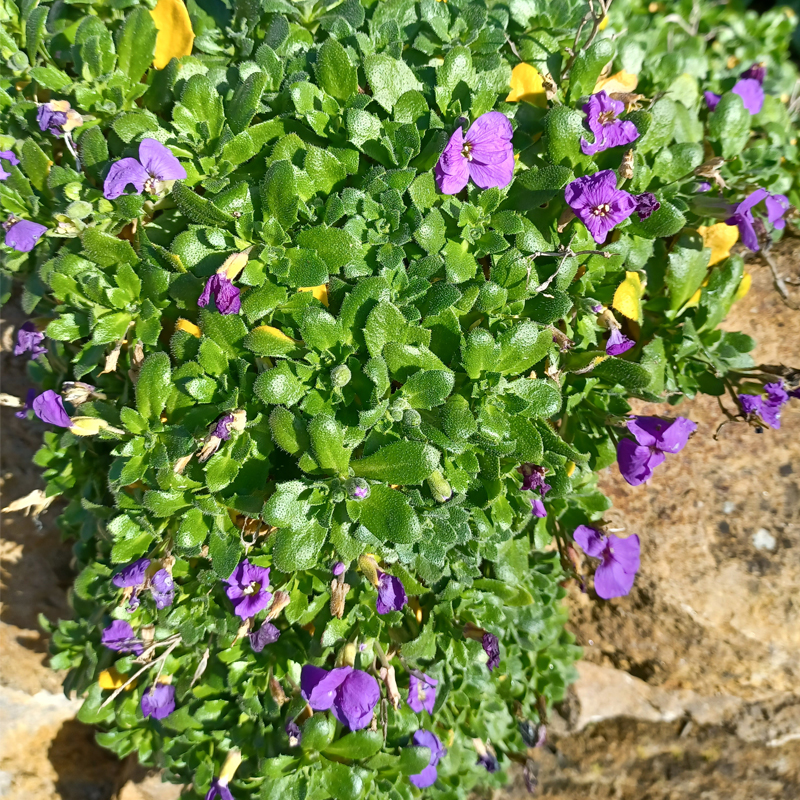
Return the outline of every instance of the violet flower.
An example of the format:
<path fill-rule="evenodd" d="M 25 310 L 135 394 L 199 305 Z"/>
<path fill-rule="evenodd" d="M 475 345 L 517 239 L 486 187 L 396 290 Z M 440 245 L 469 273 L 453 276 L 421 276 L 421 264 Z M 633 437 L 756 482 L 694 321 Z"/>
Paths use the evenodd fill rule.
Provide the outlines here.
<path fill-rule="evenodd" d="M 456 128 L 435 167 L 435 176 L 438 187 L 443 194 L 450 195 L 456 194 L 468 185 L 470 178 L 480 189 L 503 188 L 509 185 L 513 177 L 515 163 L 512 142 L 513 130 L 510 121 L 500 112 L 490 111 L 477 118 L 465 135 L 461 126 Z"/>
<path fill-rule="evenodd" d="M 72 421 L 65 410 L 61 396 L 52 390 L 47 390 L 35 398 L 32 403 L 32 407 L 35 414 L 43 422 L 65 428 L 72 427 Z"/>
<path fill-rule="evenodd" d="M 143 644 L 136 636 L 131 625 L 127 621 L 121 620 L 114 620 L 102 633 L 101 641 L 104 646 L 112 650 L 123 653 L 132 653 L 137 656 L 141 655 L 143 651 Z"/>
<path fill-rule="evenodd" d="M 640 562 L 640 542 L 637 534 L 623 539 L 613 535 L 605 536 L 600 530 L 581 524 L 573 533 L 573 539 L 588 556 L 601 559 L 601 563 L 595 573 L 595 590 L 600 598 L 609 599 L 627 595 L 632 588 Z"/>
<path fill-rule="evenodd" d="M 585 225 L 596 242 L 602 245 L 606 240 L 608 233 L 618 224 L 629 218 L 638 205 L 629 193 L 616 188 L 616 174 L 611 170 L 605 170 L 578 178 L 569 183 L 565 189 L 565 197 L 566 201 L 580 221 Z"/>
<path fill-rule="evenodd" d="M 205 307 L 213 300 L 217 311 L 222 315 L 238 314 L 241 308 L 240 291 L 228 278 L 225 274 L 215 273 L 208 280 L 198 300 L 198 306 Z"/>
<path fill-rule="evenodd" d="M 419 678 L 416 674 L 411 674 L 409 680 L 408 706 L 415 712 L 420 714 L 424 709 L 432 716 L 436 697 L 436 687 L 439 681 L 423 673 Z"/>
<path fill-rule="evenodd" d="M 730 207 L 732 214 L 726 220 L 726 224 L 738 226 L 743 244 L 752 251 L 757 252 L 760 248 L 753 210 L 764 200 L 768 221 L 777 229 L 783 229 L 785 225 L 784 215 L 791 207 L 787 198 L 783 195 L 772 195 L 765 189 L 759 188 L 746 197 L 742 202 L 735 206 Z"/>
<path fill-rule="evenodd" d="M 588 102 L 583 107 L 583 111 L 587 116 L 586 124 L 594 135 L 594 143 L 590 143 L 583 137 L 580 141 L 582 152 L 587 155 L 592 155 L 610 148 L 630 144 L 639 137 L 639 133 L 633 122 L 621 120 L 617 117 L 625 111 L 625 103 L 612 99 L 604 90 L 590 97 Z"/>
<path fill-rule="evenodd" d="M 788 198 L 784 195 L 770 195 L 764 200 L 767 211 L 768 219 L 775 229 L 781 230 L 785 227 L 786 221 L 783 217 L 787 211 L 791 208 Z"/>
<path fill-rule="evenodd" d="M 67 112 L 60 110 L 53 110 L 48 102 L 39 106 L 37 112 L 37 121 L 41 131 L 49 133 L 55 137 L 61 137 L 64 131 L 63 127 L 67 122 Z"/>
<path fill-rule="evenodd" d="M 386 614 L 392 611 L 399 611 L 407 604 L 407 596 L 401 581 L 397 578 L 379 570 L 378 573 L 378 593 L 376 605 L 377 611 L 381 615 Z"/>
<path fill-rule="evenodd" d="M 374 709 L 380 698 L 380 689 L 376 679 L 372 675 L 349 666 L 335 668 L 330 671 L 311 665 L 304 665 L 301 671 L 301 694 L 314 711 L 332 710 L 336 719 L 353 731 L 359 730 L 369 725 L 373 717 Z"/>
<path fill-rule="evenodd" d="M 145 718 L 151 717 L 154 719 L 160 720 L 170 715 L 175 709 L 175 687 L 169 684 L 158 683 L 143 693 L 141 700 L 141 710 Z"/>
<path fill-rule="evenodd" d="M 751 115 L 757 114 L 762 110 L 764 102 L 765 96 L 762 86 L 757 80 L 749 78 L 742 78 L 734 86 L 731 91 L 741 97 L 744 106 Z"/>
<path fill-rule="evenodd" d="M 496 754 L 487 749 L 484 753 L 480 754 L 476 763 L 478 765 L 483 766 L 488 773 L 496 773 L 501 769 Z"/>
<path fill-rule="evenodd" d="M 345 572 L 345 565 L 342 561 L 338 561 L 333 564 L 331 571 L 333 575 L 337 577 Z"/>
<path fill-rule="evenodd" d="M 739 78 L 746 79 L 752 79 L 757 81 L 762 86 L 766 77 L 767 70 L 766 65 L 762 62 L 751 64 L 751 66 L 741 74 Z"/>
<path fill-rule="evenodd" d="M 112 584 L 118 588 L 135 588 L 141 586 L 145 582 L 147 570 L 151 564 L 151 560 L 147 558 L 143 558 L 135 561 L 125 567 L 112 578 Z"/>
<path fill-rule="evenodd" d="M 212 779 L 210 788 L 205 797 L 205 800 L 236 800 L 228 787 L 228 784 L 215 777 Z"/>
<path fill-rule="evenodd" d="M 538 518 L 545 518 L 547 515 L 546 509 L 541 499 L 537 498 L 531 498 L 530 501 L 532 509 L 531 514 Z"/>
<path fill-rule="evenodd" d="M 765 400 L 761 395 L 739 394 L 739 401 L 745 416 L 755 415 L 765 424 L 774 429 L 779 429 L 781 425 L 780 419 L 782 408 L 789 400 L 792 393 L 785 391 L 784 382 L 782 378 L 779 382 L 766 384 L 764 390 L 768 396 Z"/>
<path fill-rule="evenodd" d="M 714 112 L 721 99 L 721 95 L 720 95 L 708 90 L 704 91 L 704 97 L 706 104 L 710 111 Z"/>
<path fill-rule="evenodd" d="M 550 490 L 551 486 L 545 482 L 546 468 L 532 463 L 523 463 L 516 469 L 523 477 L 523 481 L 521 487 L 521 491 L 533 491 L 538 489 L 543 498 Z"/>
<path fill-rule="evenodd" d="M 19 329 L 17 333 L 17 342 L 12 353 L 16 356 L 20 356 L 27 352 L 31 353 L 29 358 L 33 359 L 47 352 L 47 348 L 40 345 L 45 340 L 45 334 L 37 329 L 35 325 L 32 321 L 26 321 Z"/>
<path fill-rule="evenodd" d="M 37 396 L 36 389 L 30 388 L 27 393 L 23 406 L 15 412 L 15 416 L 20 419 L 27 419 L 27 411 L 33 410 L 33 402 Z"/>
<path fill-rule="evenodd" d="M 637 204 L 635 209 L 640 221 L 646 220 L 656 211 L 660 208 L 660 203 L 655 194 L 648 192 L 633 197 Z"/>
<path fill-rule="evenodd" d="M 9 150 L 0 151 L 0 181 L 4 181 L 9 177 L 11 173 L 5 170 L 2 163 L 3 160 L 8 161 L 10 165 L 19 165 L 19 160 L 13 152 Z"/>
<path fill-rule="evenodd" d="M 426 730 L 422 729 L 415 732 L 413 738 L 413 744 L 416 746 L 429 748 L 431 753 L 429 764 L 419 773 L 408 776 L 410 781 L 415 786 L 422 789 L 427 788 L 434 784 L 437 780 L 438 774 L 436 767 L 441 758 L 445 756 L 447 751 L 442 744 L 438 737 L 433 733 Z"/>
<path fill-rule="evenodd" d="M 667 453 L 675 454 L 683 449 L 698 426 L 687 418 L 677 417 L 673 422 L 656 417 L 635 417 L 627 422 L 628 429 L 636 439 L 624 438 L 619 441 L 617 448 L 618 466 L 623 477 L 632 487 L 648 481 L 652 476 L 654 469 L 664 461 Z"/>
<path fill-rule="evenodd" d="M 704 181 L 697 184 L 696 191 L 700 193 L 704 193 L 709 191 L 712 189 L 712 185 L 709 181 Z"/>
<path fill-rule="evenodd" d="M 165 569 L 160 569 L 152 576 L 150 587 L 151 594 L 155 602 L 156 608 L 160 610 L 169 606 L 173 603 L 174 597 L 174 581 L 170 573 Z"/>
<path fill-rule="evenodd" d="M 610 356 L 616 356 L 621 355 L 635 346 L 635 341 L 627 337 L 617 328 L 612 328 L 610 334 L 609 338 L 606 344 L 606 353 Z"/>
<path fill-rule="evenodd" d="M 275 625 L 270 622 L 264 622 L 258 630 L 249 634 L 249 638 L 252 650 L 257 653 L 262 651 L 266 645 L 275 643 L 279 639 L 281 631 Z"/>
<path fill-rule="evenodd" d="M 250 564 L 249 559 L 244 559 L 236 568 L 232 574 L 227 580 L 226 594 L 234 606 L 234 613 L 242 619 L 249 619 L 267 607 L 273 595 L 268 590 L 270 568 L 264 568 Z"/>
<path fill-rule="evenodd" d="M 228 441 L 231 437 L 231 426 L 235 419 L 233 412 L 227 412 L 220 417 L 215 424 L 215 426 L 211 432 L 211 435 L 221 440 Z"/>
<path fill-rule="evenodd" d="M 302 740 L 302 732 L 299 726 L 294 719 L 291 719 L 286 723 L 285 728 L 289 741 L 289 747 L 298 747 Z"/>
<path fill-rule="evenodd" d="M 491 671 L 499 665 L 500 659 L 499 640 L 493 633 L 486 632 L 481 639 L 482 646 L 488 658 L 486 666 Z"/>
<path fill-rule="evenodd" d="M 46 226 L 27 220 L 17 220 L 10 223 L 4 223 L 3 227 L 6 229 L 5 244 L 19 252 L 30 252 L 47 229 Z"/>
<path fill-rule="evenodd" d="M 355 486 L 351 493 L 353 499 L 357 499 L 359 500 L 364 499 L 369 496 L 370 491 L 367 486 Z"/>
<path fill-rule="evenodd" d="M 145 138 L 140 142 L 138 160 L 131 157 L 121 159 L 112 165 L 104 183 L 104 197 L 110 201 L 121 196 L 129 184 L 133 185 L 138 195 L 145 191 L 151 194 L 158 194 L 162 191 L 161 183 L 186 178 L 187 174 L 185 169 L 166 146 L 152 138 Z"/>

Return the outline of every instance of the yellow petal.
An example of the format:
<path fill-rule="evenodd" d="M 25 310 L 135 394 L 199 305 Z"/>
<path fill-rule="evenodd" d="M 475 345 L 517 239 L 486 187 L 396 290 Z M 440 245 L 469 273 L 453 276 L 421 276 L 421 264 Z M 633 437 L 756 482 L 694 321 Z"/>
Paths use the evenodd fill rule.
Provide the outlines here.
<path fill-rule="evenodd" d="M 72 434 L 79 436 L 87 436 L 96 435 L 99 431 L 108 428 L 108 423 L 101 419 L 85 416 L 72 417 L 72 425 L 69 429 Z"/>
<path fill-rule="evenodd" d="M 594 94 L 604 89 L 608 94 L 615 93 L 630 93 L 634 91 L 638 84 L 638 76 L 633 74 L 628 73 L 624 70 L 607 77 L 599 79 L 596 84 L 594 90 Z"/>
<path fill-rule="evenodd" d="M 613 308 L 631 320 L 639 320 L 641 313 L 640 301 L 644 291 L 639 273 L 630 271 L 626 273 L 626 278 L 619 286 L 614 294 L 613 303 Z"/>
<path fill-rule="evenodd" d="M 222 273 L 224 271 L 228 280 L 233 281 L 243 270 L 247 264 L 249 259 L 249 253 L 252 249 L 252 246 L 241 252 L 233 254 L 227 258 L 218 272 Z"/>
<path fill-rule="evenodd" d="M 566 472 L 568 477 L 571 477 L 574 472 L 576 468 L 576 463 L 571 461 L 566 463 Z M 605 19 L 607 20 L 607 16 Z"/>
<path fill-rule="evenodd" d="M 691 298 L 685 303 L 684 309 L 695 307 L 698 305 L 701 297 L 702 290 L 698 288 Z"/>
<path fill-rule="evenodd" d="M 98 683 L 101 689 L 118 689 L 124 684 L 128 677 L 127 675 L 119 672 L 115 667 L 112 667 L 100 673 Z M 134 683 L 130 688 L 133 688 Z"/>
<path fill-rule="evenodd" d="M 511 90 L 506 98 L 506 102 L 515 102 L 524 101 L 543 108 L 548 107 L 541 74 L 532 65 L 525 63 L 520 63 L 513 68 L 510 83 Z"/>
<path fill-rule="evenodd" d="M 749 272 L 745 272 L 734 296 L 734 302 L 741 300 L 746 296 L 750 289 L 752 281 L 752 276 Z"/>
<path fill-rule="evenodd" d="M 177 321 L 175 328 L 176 331 L 184 331 L 197 338 L 201 338 L 201 331 L 199 327 L 193 323 L 180 317 Z"/>
<path fill-rule="evenodd" d="M 167 66 L 172 58 L 178 58 L 191 54 L 194 38 L 191 22 L 188 12 L 182 0 L 158 0 L 155 8 L 150 12 L 158 31 L 153 66 L 160 70 Z"/>
<path fill-rule="evenodd" d="M 739 231 L 737 226 L 724 223 L 718 223 L 708 227 L 704 226 L 698 227 L 698 231 L 703 240 L 704 246 L 711 249 L 711 257 L 709 263 L 710 267 L 722 261 L 729 256 L 731 248 L 738 241 L 739 235 Z"/>
<path fill-rule="evenodd" d="M 235 773 L 242 761 L 241 751 L 234 749 L 229 752 L 219 774 L 219 780 L 227 783 L 233 778 Z"/>
<path fill-rule="evenodd" d="M 325 306 L 329 306 L 328 291 L 327 284 L 311 287 L 299 287 L 297 291 L 305 292 L 309 292 Z"/>
<path fill-rule="evenodd" d="M 264 325 L 256 328 L 255 330 L 265 332 L 271 335 L 276 338 L 281 339 L 292 342 L 296 341 L 288 336 L 277 328 L 268 325 Z"/>
<path fill-rule="evenodd" d="M 603 31 L 607 28 L 609 20 L 609 19 L 607 15 L 603 17 L 603 18 L 598 26 L 598 31 Z"/>

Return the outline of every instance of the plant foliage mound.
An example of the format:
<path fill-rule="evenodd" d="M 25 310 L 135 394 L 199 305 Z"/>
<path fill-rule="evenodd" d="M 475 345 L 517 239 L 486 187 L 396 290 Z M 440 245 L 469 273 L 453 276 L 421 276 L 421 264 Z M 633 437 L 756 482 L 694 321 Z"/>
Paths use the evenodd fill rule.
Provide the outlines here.
<path fill-rule="evenodd" d="M 31 320 L 18 332 L 17 347 L 37 385 L 17 415 L 50 424 L 35 462 L 44 469 L 47 498 L 64 497 L 60 526 L 75 545 L 74 619 L 52 626 L 54 668 L 68 670 L 65 689 L 86 697 L 79 719 L 99 726 L 103 746 L 161 767 L 194 798 L 464 798 L 475 785 L 499 786 L 514 761 L 535 786 L 532 750 L 546 741 L 548 711 L 564 697 L 578 656 L 561 603 L 570 580 L 604 600 L 630 592 L 639 562 L 640 538 L 603 532 L 609 501 L 596 489 L 596 473 L 617 461 L 625 479 L 638 486 L 685 446 L 696 425 L 683 417 L 632 417 L 630 398 L 676 403 L 699 392 L 725 397 L 730 419 L 775 427 L 795 385 L 777 368 L 754 368 L 751 337 L 717 328 L 750 281 L 734 243 L 768 254 L 797 202 L 794 68 L 785 59 L 795 17 L 780 9 L 758 17 L 731 4 L 486 0 L 203 0 L 0 3 L 0 203 L 5 213 L 2 266 L 7 298 L 15 284 Z"/>

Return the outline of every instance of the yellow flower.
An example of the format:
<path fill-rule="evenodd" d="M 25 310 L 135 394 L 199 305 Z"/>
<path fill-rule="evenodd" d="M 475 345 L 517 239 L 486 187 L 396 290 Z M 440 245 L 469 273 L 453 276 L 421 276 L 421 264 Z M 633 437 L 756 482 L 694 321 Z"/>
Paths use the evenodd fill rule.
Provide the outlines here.
<path fill-rule="evenodd" d="M 112 667 L 100 673 L 98 683 L 101 689 L 117 689 L 123 686 L 128 676 L 119 672 L 115 667 Z M 134 680 L 126 689 L 131 690 L 137 685 Z"/>
<path fill-rule="evenodd" d="M 624 69 L 619 72 L 598 80 L 594 88 L 593 94 L 603 90 L 608 94 L 617 93 L 632 93 L 636 88 L 638 84 L 638 76 L 633 74 L 627 73 Z"/>
<path fill-rule="evenodd" d="M 738 240 L 739 236 L 739 231 L 737 226 L 724 223 L 718 223 L 708 227 L 704 226 L 698 227 L 698 233 L 702 236 L 704 247 L 711 249 L 711 255 L 709 265 L 710 267 L 722 261 L 728 257 L 733 246 Z"/>
<path fill-rule="evenodd" d="M 282 339 L 290 342 L 294 342 L 294 340 L 280 330 L 274 327 L 266 325 L 256 327 L 255 331 L 262 331 L 278 339 Z"/>
<path fill-rule="evenodd" d="M 749 272 L 745 272 L 734 296 L 734 303 L 744 298 L 748 293 L 751 287 L 752 281 L 752 276 Z"/>
<path fill-rule="evenodd" d="M 607 28 L 609 20 L 608 15 L 604 16 L 598 27 L 598 31 L 603 31 Z"/>
<path fill-rule="evenodd" d="M 515 102 L 524 101 L 543 108 L 547 108 L 547 102 L 542 77 L 535 67 L 526 63 L 520 63 L 513 68 L 510 83 L 511 90 L 506 98 L 506 102 Z"/>
<path fill-rule="evenodd" d="M 325 306 L 329 306 L 328 292 L 327 285 L 323 284 L 318 286 L 310 287 L 299 287 L 297 291 L 305 292 L 309 292 Z"/>
<path fill-rule="evenodd" d="M 197 338 L 201 338 L 201 329 L 193 323 L 183 318 L 179 318 L 176 323 L 175 328 L 176 331 L 184 331 Z"/>
<path fill-rule="evenodd" d="M 195 36 L 192 29 L 191 22 L 188 12 L 182 0 L 158 0 L 155 8 L 150 12 L 158 31 L 153 66 L 160 70 L 167 66 L 172 58 L 178 58 L 191 54 Z"/>
<path fill-rule="evenodd" d="M 625 278 L 615 292 L 612 305 L 615 310 L 632 320 L 639 321 L 641 314 L 641 300 L 644 290 L 639 273 L 628 271 Z"/>

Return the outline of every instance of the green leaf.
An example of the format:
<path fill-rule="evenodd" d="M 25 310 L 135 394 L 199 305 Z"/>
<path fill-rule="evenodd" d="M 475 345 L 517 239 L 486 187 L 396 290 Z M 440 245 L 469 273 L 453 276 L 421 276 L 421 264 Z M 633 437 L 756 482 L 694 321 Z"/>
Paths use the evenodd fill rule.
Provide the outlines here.
<path fill-rule="evenodd" d="M 384 54 L 371 54 L 364 60 L 364 71 L 373 97 L 386 111 L 392 111 L 395 104 L 402 94 L 410 90 L 422 90 L 423 86 L 417 79 L 411 69 L 404 61 L 392 58 Z"/>
<path fill-rule="evenodd" d="M 126 240 L 115 237 L 94 228 L 87 228 L 81 235 L 81 239 L 84 249 L 91 259 L 101 266 L 108 267 L 121 263 L 133 264 L 137 263 L 138 258 L 130 243 Z"/>
<path fill-rule="evenodd" d="M 427 215 L 414 233 L 414 237 L 418 244 L 426 251 L 430 253 L 437 253 L 445 244 L 445 226 L 444 219 L 441 213 L 438 209 L 434 208 Z M 449 243 L 456 246 L 455 243 Z"/>
<path fill-rule="evenodd" d="M 319 50 L 317 57 L 316 70 L 317 79 L 320 87 L 329 95 L 341 101 L 346 101 L 358 91 L 357 71 L 351 64 L 344 48 L 336 39 L 328 38 Z"/>
<path fill-rule="evenodd" d="M 444 248 L 445 268 L 448 281 L 458 284 L 474 278 L 477 270 L 477 263 L 474 256 L 469 250 L 469 242 L 465 240 L 458 242 L 448 240 Z"/>
<path fill-rule="evenodd" d="M 183 492 L 177 491 L 157 491 L 146 491 L 143 501 L 144 506 L 149 510 L 157 517 L 165 518 L 171 517 L 182 509 L 186 508 L 189 504 Z"/>
<path fill-rule="evenodd" d="M 636 391 L 647 387 L 652 379 L 649 370 L 639 364 L 614 357 L 609 357 L 597 364 L 591 374 L 602 379 L 611 385 L 618 384 L 631 391 Z"/>
<path fill-rule="evenodd" d="M 165 407 L 169 395 L 172 390 L 170 358 L 166 353 L 160 352 L 149 355 L 143 363 L 135 390 L 137 410 L 144 418 L 153 422 L 157 421 Z"/>
<path fill-rule="evenodd" d="M 316 565 L 319 557 L 319 553 L 325 542 L 327 531 L 315 520 L 311 520 L 305 528 L 298 529 L 282 528 L 275 534 L 276 539 L 273 554 L 273 562 L 276 568 L 283 572 L 291 572 L 304 569 L 308 569 Z"/>
<path fill-rule="evenodd" d="M 262 189 L 262 195 L 270 212 L 285 230 L 289 228 L 297 221 L 299 201 L 294 170 L 290 162 L 286 160 L 279 160 L 272 164 L 266 174 Z"/>
<path fill-rule="evenodd" d="M 208 126 L 209 135 L 212 140 L 216 140 L 220 135 L 225 121 L 223 104 L 221 96 L 205 75 L 195 74 L 190 77 L 185 86 L 181 96 L 181 104 L 190 111 L 199 122 L 205 122 Z M 230 160 L 230 152 L 225 156 Z"/>
<path fill-rule="evenodd" d="M 250 74 L 237 88 L 227 106 L 227 120 L 234 134 L 244 131 L 260 108 L 262 95 L 269 79 L 265 73 L 258 71 Z"/>
<path fill-rule="evenodd" d="M 346 474 L 350 458 L 350 450 L 344 447 L 343 440 L 343 430 L 334 417 L 327 414 L 318 414 L 310 421 L 307 429 L 311 444 L 314 459 L 321 468 L 341 474 Z"/>
<path fill-rule="evenodd" d="M 287 363 L 283 361 L 274 368 L 259 375 L 254 385 L 254 389 L 259 398 L 267 405 L 277 404 L 291 406 L 297 403 L 305 395 L 307 388 L 293 373 Z"/>
<path fill-rule="evenodd" d="M 497 370 L 501 353 L 501 349 L 488 330 L 479 327 L 471 331 L 462 343 L 461 362 L 468 376 L 474 380 L 479 378 L 482 372 L 492 372 Z"/>
<path fill-rule="evenodd" d="M 411 376 L 402 388 L 402 393 L 412 408 L 423 409 L 430 409 L 436 406 L 443 404 L 452 391 L 456 379 L 452 372 L 439 370 L 421 370 Z"/>
<path fill-rule="evenodd" d="M 686 226 L 686 218 L 674 205 L 665 199 L 660 199 L 661 207 L 645 220 L 632 223 L 629 230 L 637 235 L 653 238 L 659 238 L 673 236 Z"/>
<path fill-rule="evenodd" d="M 179 180 L 174 184 L 171 195 L 181 212 L 191 221 L 201 225 L 226 227 L 234 223 L 234 218 L 208 200 L 196 193 Z"/>
<path fill-rule="evenodd" d="M 610 39 L 597 39 L 588 49 L 580 51 L 575 60 L 570 73 L 569 100 L 575 102 L 581 97 L 592 94 L 598 79 L 604 67 L 614 58 L 614 48 Z"/>
<path fill-rule="evenodd" d="M 421 484 L 439 465 L 440 454 L 436 449 L 423 443 L 402 441 L 386 445 L 374 453 L 356 461 L 351 461 L 350 466 L 356 476 L 381 481 L 385 483 L 402 485 Z"/>
<path fill-rule="evenodd" d="M 322 285 L 327 282 L 329 277 L 326 263 L 313 251 L 302 247 L 290 248 L 286 250 L 286 256 L 290 262 L 289 271 L 286 282 L 292 287 L 309 287 Z"/>
<path fill-rule="evenodd" d="M 574 167 L 588 163 L 592 159 L 581 152 L 580 145 L 580 140 L 586 133 L 583 123 L 584 116 L 576 110 L 564 105 L 557 105 L 552 108 L 544 119 L 544 140 L 548 155 L 553 164 L 565 167 Z"/>
<path fill-rule="evenodd" d="M 50 170 L 50 162 L 46 154 L 32 138 L 25 138 L 21 149 L 20 158 L 21 166 L 24 173 L 37 190 L 44 191 Z"/>
<path fill-rule="evenodd" d="M 696 234 L 686 234 L 681 237 L 677 244 L 670 253 L 666 276 L 666 282 L 670 296 L 670 309 L 676 311 L 688 301 L 700 287 L 705 279 L 710 255 L 709 250 L 704 250 L 702 238 Z"/>
<path fill-rule="evenodd" d="M 498 342 L 500 346 L 500 360 L 494 370 L 506 375 L 520 374 L 528 370 L 545 356 L 552 347 L 552 333 L 547 330 L 540 329 L 535 323 L 524 321 L 519 324 L 515 324 L 511 329 L 500 335 Z"/>
<path fill-rule="evenodd" d="M 359 521 L 365 527 L 379 540 L 399 544 L 411 544 L 421 538 L 422 530 L 416 514 L 403 493 L 383 485 L 379 484 L 371 487 L 370 496 L 359 503 L 360 513 Z"/>
<path fill-rule="evenodd" d="M 220 491 L 232 482 L 236 477 L 239 471 L 240 465 L 236 460 L 222 453 L 216 453 L 209 461 L 206 466 L 206 484 L 210 492 L 215 493 Z"/>
<path fill-rule="evenodd" d="M 72 79 L 65 73 L 54 66 L 49 65 L 42 67 L 35 67 L 30 70 L 31 77 L 40 85 L 44 87 L 58 92 L 63 90 L 72 83 Z"/>
<path fill-rule="evenodd" d="M 529 403 L 530 407 L 527 413 L 534 418 L 548 418 L 558 413 L 561 406 L 561 394 L 557 385 L 552 381 L 544 379 L 538 379 L 520 378 L 509 385 L 509 390 Z"/>
<path fill-rule="evenodd" d="M 298 235 L 297 242 L 301 247 L 313 250 L 327 264 L 328 270 L 332 273 L 336 273 L 344 266 L 360 256 L 361 250 L 360 245 L 347 230 L 339 228 L 328 228 L 323 226 L 304 228 Z"/>
<path fill-rule="evenodd" d="M 716 108 L 709 118 L 709 138 L 720 146 L 718 151 L 723 158 L 730 159 L 740 154 L 744 148 L 750 136 L 751 115 L 744 106 L 742 99 L 739 95 L 729 91 L 723 95 Z"/>
<path fill-rule="evenodd" d="M 128 14 L 117 36 L 118 69 L 127 75 L 133 82 L 139 82 L 153 60 L 155 50 L 157 31 L 150 11 L 144 7 L 136 7 Z"/>
<path fill-rule="evenodd" d="M 342 333 L 339 323 L 331 314 L 319 307 L 309 306 L 304 313 L 301 325 L 301 332 L 304 342 L 310 347 L 321 352 L 330 350 L 341 341 Z"/>
<path fill-rule="evenodd" d="M 269 419 L 269 424 L 273 439 L 278 446 L 286 452 L 296 456 L 308 450 L 310 446 L 310 442 L 305 424 L 301 418 L 282 406 L 276 406 L 271 413 Z"/>
<path fill-rule="evenodd" d="M 361 760 L 371 757 L 381 750 L 383 746 L 383 735 L 377 731 L 361 730 L 346 735 L 324 748 L 323 752 L 329 755 L 350 760 Z"/>

